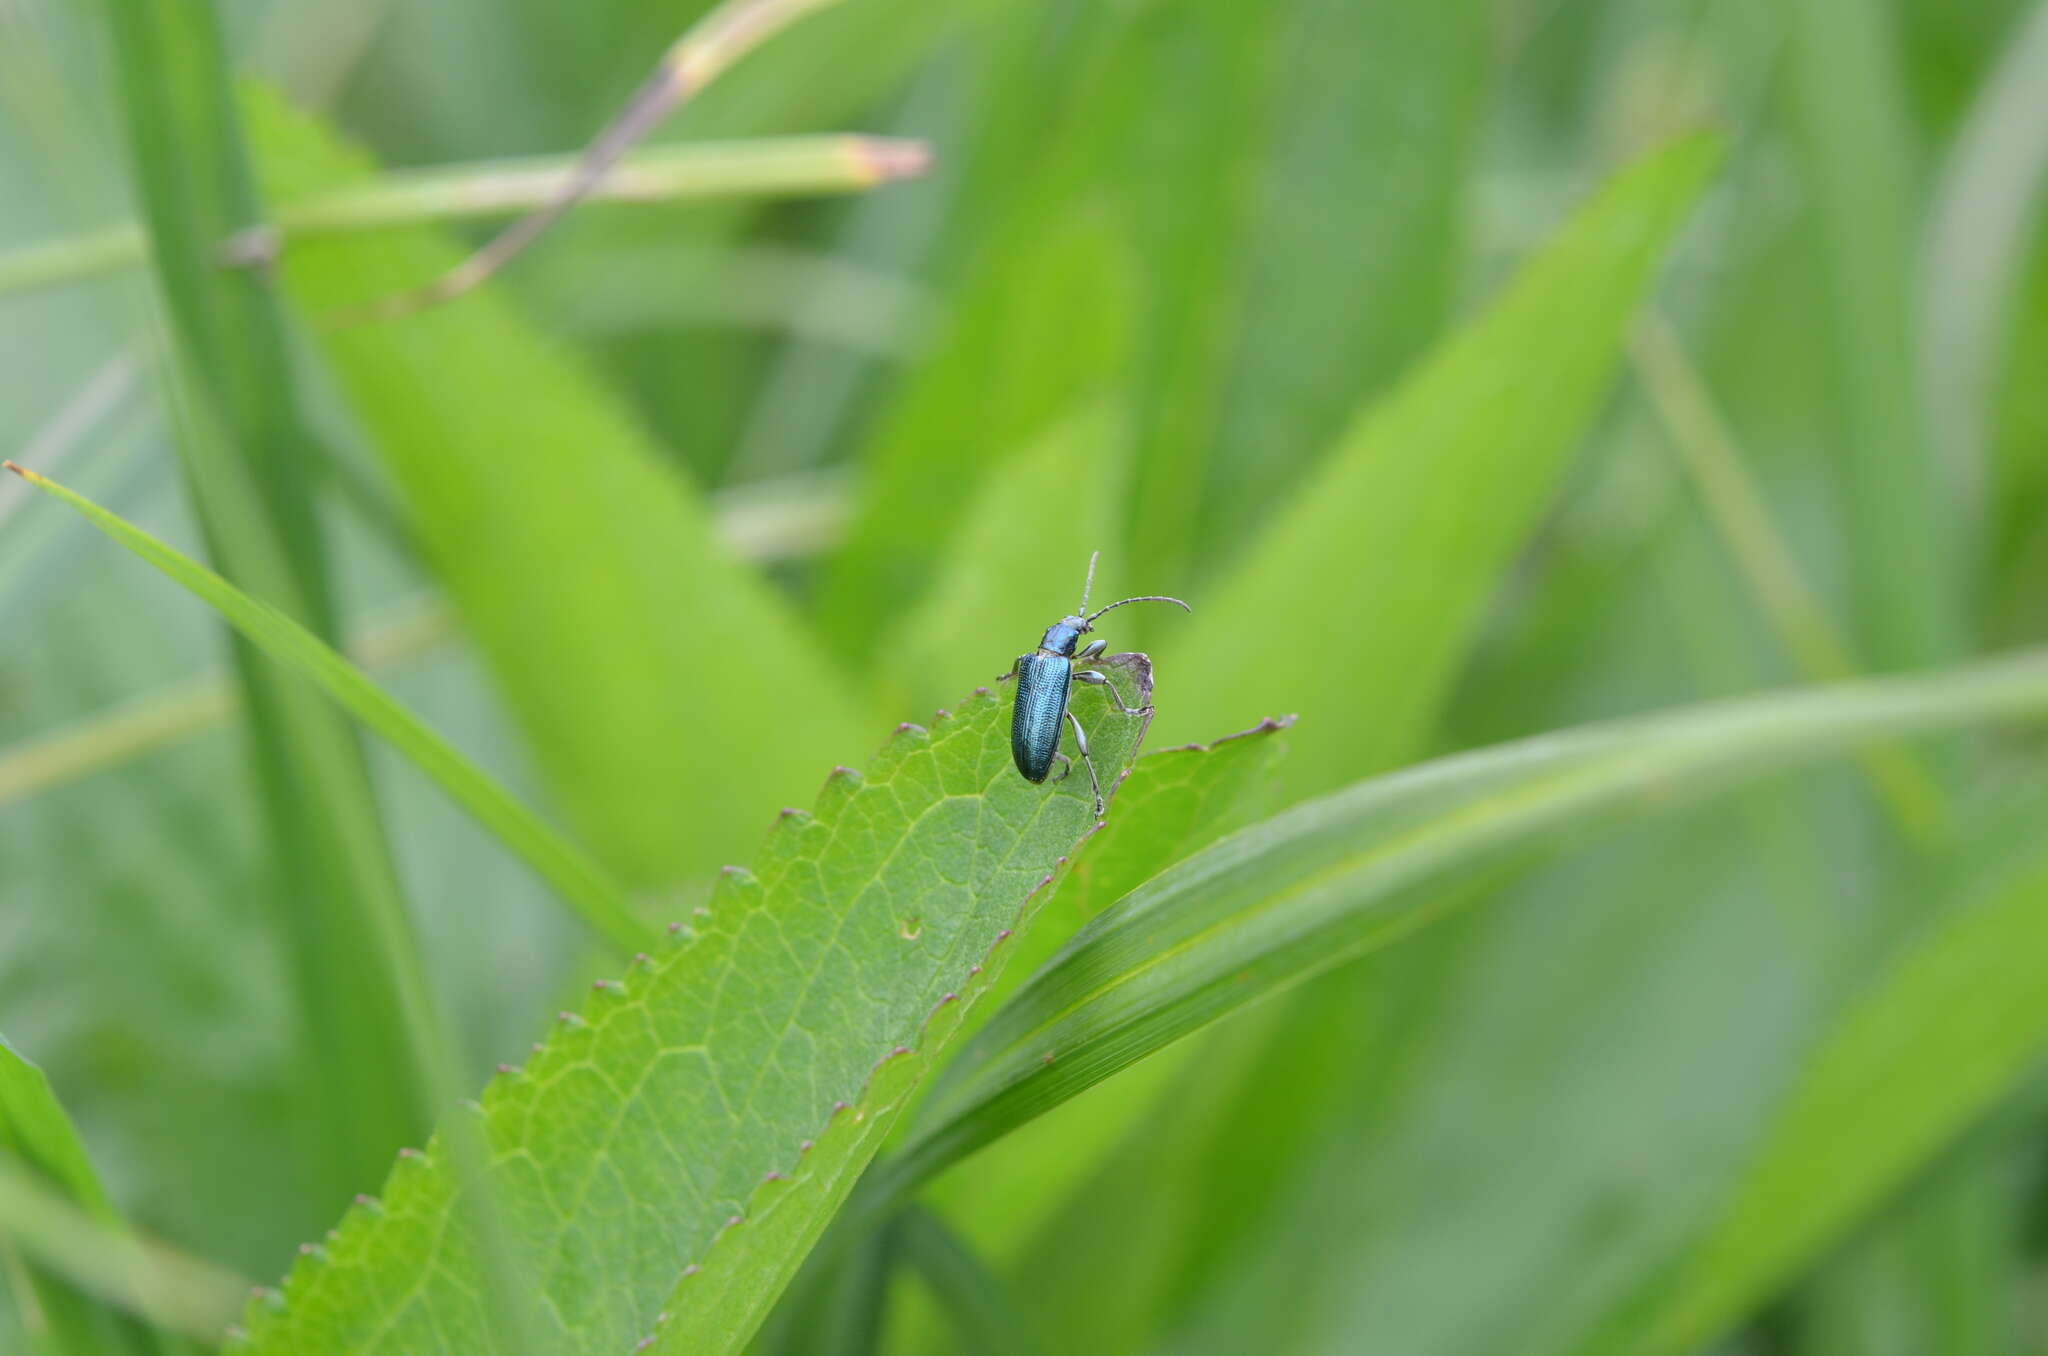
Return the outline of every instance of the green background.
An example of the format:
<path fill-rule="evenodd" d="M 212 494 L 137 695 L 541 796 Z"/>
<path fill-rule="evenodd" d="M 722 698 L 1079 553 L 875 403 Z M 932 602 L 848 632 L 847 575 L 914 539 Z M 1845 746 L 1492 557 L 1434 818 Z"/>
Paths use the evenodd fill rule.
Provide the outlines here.
<path fill-rule="evenodd" d="M 467 754 L 529 796 L 659 915 L 703 899 L 718 865 L 753 861 L 776 810 L 998 673 L 1074 600 L 1089 551 L 1104 551 L 1098 598 L 1167 591 L 1195 606 L 1116 611 L 1104 635 L 1156 660 L 1161 748 L 1298 712 L 1271 796 L 1282 805 L 1427 757 L 1576 724 L 1824 678 L 1927 668 L 2039 640 L 2048 618 L 2048 256 L 2039 224 L 2048 157 L 2048 7 L 2009 0 L 1049 0 L 849 0 L 799 25 L 659 129 L 660 142 L 855 129 L 930 140 L 935 173 L 858 196 L 583 208 L 486 292 L 414 321 L 317 337 L 306 316 L 429 279 L 480 227 L 403 228 L 288 247 L 258 371 L 198 350 L 139 267 L 0 291 L 0 449 L 199 555 L 237 536 L 328 600 L 339 633 L 384 635 L 423 608 L 450 619 L 376 675 Z M 1772 1191 L 1788 1201 L 1925 1100 L 1922 1066 L 1794 1125 L 1811 1142 L 1788 1184 L 1745 1175 L 1805 1067 L 1916 940 L 2031 870 L 2048 787 L 2038 740 L 1949 741 L 1775 779 L 1685 812 L 1567 833 L 1438 888 L 1469 908 L 1196 1035 L 949 1172 L 925 1198 L 1050 1352 L 2041 1352 L 2048 1095 L 2028 1043 L 1958 1121 L 1849 1185 L 1824 1224 L 1715 1232 Z M 13 481 L 0 486 L 0 1033 L 47 1071 L 118 1207 L 148 1233 L 269 1284 L 433 1119 L 402 1063 L 406 985 L 431 994 L 466 1089 L 614 970 L 522 865 L 385 747 L 321 752 L 320 715 L 175 720 L 195 687 L 239 672 L 215 617 Z M 612 115 L 701 6 L 636 0 L 237 0 L 220 8 L 261 193 L 283 202 L 367 172 L 575 149 Z M 156 53 L 123 62 L 106 7 L 31 0 L 0 9 L 0 279 L 8 254 L 206 200 L 205 145 L 134 113 Z M 792 1350 L 987 1351 L 950 1324 L 924 1226 L 902 1225 L 878 1328 L 795 1315 L 759 1340 Z M 1626 165 L 1702 129 L 1723 146 L 1703 192 L 1644 207 L 1670 234 L 1571 237 L 1502 292 L 1572 211 Z M 245 428 L 276 418 L 288 487 L 223 524 L 171 381 Z M 419 975 L 351 964 L 331 927 L 380 890 L 420 937 Z M 375 806 L 396 881 L 359 887 L 316 846 L 334 804 Z M 112 730 L 88 770 L 53 765 L 44 749 Z M 107 725 L 122 710 L 165 715 L 169 739 Z M 1957 1049 L 1973 1050 L 1968 974 L 1955 984 Z M 0 1349 L 21 1336 L 0 1290 Z"/>

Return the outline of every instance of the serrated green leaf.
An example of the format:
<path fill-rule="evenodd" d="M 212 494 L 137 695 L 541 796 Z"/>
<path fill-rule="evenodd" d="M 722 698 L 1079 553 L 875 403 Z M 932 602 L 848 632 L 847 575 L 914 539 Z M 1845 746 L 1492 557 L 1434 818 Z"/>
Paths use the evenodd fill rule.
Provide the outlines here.
<path fill-rule="evenodd" d="M 1118 898 L 1173 863 L 1261 816 L 1277 790 L 1273 772 L 1286 750 L 1286 720 L 1271 720 L 1208 745 L 1159 750 L 1140 759 L 1120 793 L 1117 808 L 1043 907 L 1037 924 L 1023 935 L 981 1012 L 992 1014 L 1086 923 Z M 1046 1191 L 1046 1183 L 1067 1181 L 1075 1163 L 1093 1161 L 1103 1151 L 1103 1126 L 1132 1124 L 1176 1067 L 1180 1047 L 1094 1093 L 1096 1099 L 1114 1099 L 1115 1106 L 1097 1105 L 1092 1116 L 1060 1115 L 1034 1121 L 978 1159 L 973 1171 L 950 1175 L 933 1184 L 929 1198 L 958 1220 L 962 1231 L 995 1254 L 1022 1243 L 1033 1224 L 1061 1205 L 1060 1193 Z M 980 1024 L 970 1016 L 968 1033 Z"/>
<path fill-rule="evenodd" d="M 623 894 L 584 854 L 332 648 L 276 608 L 251 597 L 165 543 L 54 481 L 7 463 L 31 483 L 69 504 L 105 533 L 209 605 L 271 660 L 304 676 L 365 725 L 379 733 L 550 882 L 591 927 L 628 952 L 645 942 L 649 933 L 627 908 Z"/>
<path fill-rule="evenodd" d="M 977 1034 L 922 1110 L 923 1128 L 865 1190 L 885 1202 L 1025 1121 L 1224 1014 L 1426 923 L 1444 896 L 1423 887 L 1513 847 L 1586 825 L 1625 809 L 1664 802 L 1892 735 L 1923 733 L 2048 711 L 2048 655 L 2038 651 L 1908 679 L 1848 684 L 1731 702 L 1544 737 L 1445 759 L 1356 784 L 1232 836 L 1151 880 L 1089 926 Z"/>
<path fill-rule="evenodd" d="M 1044 906 L 1040 924 L 1020 940 L 988 1009 L 993 1011 L 1088 922 L 1120 898 L 1176 862 L 1254 821 L 1275 793 L 1274 774 L 1288 748 L 1283 734 L 1293 722 L 1288 718 L 1269 719 L 1252 728 L 1205 745 L 1189 745 L 1150 753 L 1138 762 L 1120 794 L 1118 814 L 1109 819 Z"/>
<path fill-rule="evenodd" d="M 1023 782 L 1010 763 L 1007 695 L 980 691 L 929 731 L 903 725 L 866 775 L 835 772 L 811 815 L 788 810 L 766 843 L 755 875 L 729 868 L 704 910 L 677 928 L 677 947 L 608 985 L 525 1065 L 486 1090 L 477 1127 L 492 1156 L 491 1186 L 513 1267 L 528 1276 L 554 1329 L 539 1338 L 542 1348 L 621 1351 L 658 1334 L 657 1351 L 726 1352 L 743 1345 L 887 1132 L 895 1114 L 1009 954 L 1008 943 L 1094 823 L 1084 773 L 1045 787 Z M 292 1272 L 281 1311 L 250 1313 L 253 1349 L 262 1352 L 472 1352 L 487 1338 L 490 1302 L 439 1145 L 397 1166 L 380 1206 L 353 1211 L 323 1249 Z M 1073 700 L 1109 789 L 1133 761 L 1145 721 L 1113 715 L 1103 694 L 1084 687 Z M 1149 690 L 1149 664 L 1135 654 L 1106 661 L 1133 705 Z"/>
<path fill-rule="evenodd" d="M 1615 369 L 1625 325 L 1719 158 L 1717 143 L 1705 138 L 1682 141 L 1623 172 L 1569 221 L 1489 309 L 1362 418 L 1328 461 L 1272 519 L 1215 598 L 1203 600 L 1190 628 L 1164 645 L 1173 669 L 1200 668 L 1206 681 L 1162 713 L 1162 735 L 1194 738 L 1245 710 L 1284 709 L 1301 713 L 1306 735 L 1282 776 L 1292 791 L 1309 794 L 1400 761 L 1425 734 L 1477 615 L 1550 496 Z M 1245 643 L 1248 637 L 1316 636 L 1313 665 L 1276 665 L 1271 646 Z M 1343 611 L 1331 612 L 1330 589 L 1341 590 Z"/>

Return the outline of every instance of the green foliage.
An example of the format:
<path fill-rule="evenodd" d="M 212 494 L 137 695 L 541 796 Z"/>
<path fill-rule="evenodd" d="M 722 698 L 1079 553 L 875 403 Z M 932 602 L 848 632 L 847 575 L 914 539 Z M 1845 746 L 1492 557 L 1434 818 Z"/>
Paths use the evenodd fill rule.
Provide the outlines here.
<path fill-rule="evenodd" d="M 1454 892 L 1418 888 L 1541 835 L 1684 791 L 1694 792 L 1884 736 L 1941 730 L 1972 719 L 2048 712 L 2048 661 L 2033 655 L 1935 679 L 1758 700 L 1663 719 L 1580 731 L 1460 756 L 1366 781 L 1243 830 L 1153 876 L 1078 934 L 965 1049 L 924 1111 L 929 1122 L 876 1183 L 876 1191 L 897 1194 L 1098 1081 L 1269 991 L 1335 965 L 1433 919 Z M 1982 998 L 1979 1020 L 2031 1051 L 2039 1039 L 1998 1001 Z M 2003 1086 L 2018 1070 L 1983 1049 L 1980 1078 L 1959 1080 L 1957 1098 Z M 1933 962 L 1937 976 L 1971 973 L 1982 953 L 1965 949 L 1959 962 Z M 2030 921 L 2040 895 L 2030 884 L 2014 891 L 2014 906 Z M 1895 1054 L 1896 1033 L 1863 1041 L 1873 1053 Z M 1781 1207 L 1791 1193 L 1776 1181 L 1766 1199 Z M 1952 1023 L 1942 1029 L 1973 1045 L 1975 1034 Z M 1961 948 L 2004 944 L 1979 938 Z"/>
<path fill-rule="evenodd" d="M 1651 1321 L 1623 1344 L 1673 1352 L 1690 1350 L 1726 1324 L 1848 1222 L 1864 1213 L 2005 1094 L 2037 1060 L 2048 1033 L 2048 1004 L 2033 961 L 2048 942 L 2048 864 L 2031 844 L 2012 861 L 1993 857 L 1982 879 L 1962 881 L 1941 921 L 1927 928 L 1851 999 L 1812 1052 L 1742 1174 L 1723 1215 L 1674 1268 L 1674 1283 Z"/>
<path fill-rule="evenodd" d="M 383 325 L 336 330 L 322 337 L 336 376 L 384 460 L 421 547 L 478 644 L 569 823 L 609 868 L 638 888 L 674 887 L 733 854 L 761 805 L 792 799 L 813 779 L 821 750 L 843 755 L 855 747 L 854 698 L 808 645 L 787 608 L 716 541 L 708 512 L 634 421 L 581 366 L 530 330 L 506 301 L 488 294 Z M 287 255 L 284 279 L 296 299 L 315 314 L 418 286 L 454 266 L 460 251 L 427 228 L 310 242 Z M 366 179 L 369 166 L 275 99 L 255 95 L 251 129 L 281 201 Z M 693 814 L 677 817 L 666 798 L 688 785 L 708 788 Z M 780 734 L 764 742 L 753 731 L 770 723 Z"/>
<path fill-rule="evenodd" d="M 1544 507 L 1613 372 L 1624 327 L 1718 157 L 1712 142 L 1694 140 L 1665 151 L 1627 172 L 1567 223 L 1484 316 L 1454 338 L 1361 421 L 1266 527 L 1190 632 L 1166 649 L 1175 669 L 1200 663 L 1205 682 L 1174 707 L 1162 734 L 1190 738 L 1247 707 L 1298 710 L 1307 725 L 1343 723 L 1348 737 L 1306 742 L 1286 773 L 1292 789 L 1312 793 L 1401 760 L 1426 731 L 1453 662 L 1505 564 Z M 1303 634 L 1321 631 L 1316 666 L 1275 665 L 1270 651 L 1241 638 Z M 1348 603 L 1339 626 L 1325 621 L 1332 587 L 1344 589 Z M 1389 635 L 1401 637 L 1400 664 L 1373 666 Z"/>
<path fill-rule="evenodd" d="M 503 211 L 506 167 L 566 164 L 713 0 L 315 5 L 26 0 L 0 9 L 0 448 L 73 508 L 0 477 L 0 1138 L 0 1349 L 353 1351 L 1337 1353 L 2023 1353 L 2043 1256 L 2042 741 L 2048 473 L 2037 359 L 2048 347 L 2039 61 L 2048 7 L 2019 0 L 1754 6 L 1283 1 L 739 0 L 777 36 L 715 79 L 628 158 L 660 184 L 613 182 L 473 294 L 393 322 L 339 322 L 443 272 Z M 884 731 L 995 679 L 1076 597 L 1098 548 L 1097 596 L 1182 595 L 1101 619 L 1181 746 L 1136 756 L 1143 725 L 1074 696 L 1117 794 L 1098 830 L 1082 774 L 1034 787 L 1010 770 L 1002 687 L 897 738 L 756 845 L 762 826 Z M 864 132 L 929 144 L 930 174 L 875 184 Z M 109 534 L 205 604 L 172 597 Z"/>
<path fill-rule="evenodd" d="M 743 1345 L 890 1127 L 897 1109 L 934 1062 L 1093 822 L 1089 794 L 1079 774 L 1046 793 L 1010 768 L 1006 703 L 984 689 L 929 730 L 904 725 L 863 774 L 842 768 L 830 777 L 813 813 L 785 810 L 752 872 L 727 867 L 709 901 L 672 927 L 670 945 L 600 991 L 520 1068 L 495 1080 L 482 1097 L 479 1128 L 493 1162 L 488 1182 L 517 1274 L 539 1289 L 551 1344 L 620 1350 L 649 1335 L 688 1351 L 731 1351 Z M 380 1202 L 354 1210 L 331 1239 L 293 1271 L 279 1306 L 255 1306 L 249 1323 L 254 1351 L 473 1350 L 489 1337 L 491 1294 L 453 1201 L 455 1181 L 439 1142 L 397 1166 Z M 1107 779 L 1132 762 L 1143 726 L 1088 689 L 1074 701 Z M 1118 675 L 1133 706 L 1149 688 L 1142 661 Z"/>
<path fill-rule="evenodd" d="M 219 268 L 221 242 L 258 213 L 229 89 L 224 40 L 211 6 L 112 0 L 105 6 L 117 61 L 117 84 L 142 217 L 150 232 L 154 280 L 171 334 L 167 365 L 180 466 L 210 552 L 226 577 L 322 634 L 333 634 L 334 611 L 310 478 L 317 445 L 290 360 L 291 337 L 282 309 L 260 278 Z M 299 1014 L 323 1074 L 305 1084 L 308 1126 L 332 1137 L 332 1151 L 314 1158 L 325 1196 L 338 1203 L 347 1184 L 425 1120 L 442 1044 L 418 954 L 356 735 L 315 693 L 239 646 L 236 664 L 251 718 L 256 767 L 279 898 L 276 917 L 296 964 Z"/>
<path fill-rule="evenodd" d="M 0 1038 L 0 1148 L 6 1156 L 44 1178 L 71 1203 L 98 1221 L 111 1222 L 119 1218 L 94 1172 L 72 1124 L 59 1105 L 44 1073 Z M 43 1266 L 31 1263 L 23 1268 L 42 1319 L 41 1347 L 46 1351 L 84 1356 L 97 1352 L 152 1352 L 164 1350 L 145 1327 L 108 1310 Z"/>
<path fill-rule="evenodd" d="M 632 916 L 618 887 L 566 840 L 342 657 L 284 613 L 240 591 L 222 577 L 177 552 L 163 542 L 56 483 L 28 471 L 25 478 L 71 505 L 108 535 L 212 607 L 266 657 L 308 679 L 359 721 L 380 734 L 475 816 L 498 839 L 543 874 L 592 929 L 628 953 L 648 939 L 652 932 Z"/>

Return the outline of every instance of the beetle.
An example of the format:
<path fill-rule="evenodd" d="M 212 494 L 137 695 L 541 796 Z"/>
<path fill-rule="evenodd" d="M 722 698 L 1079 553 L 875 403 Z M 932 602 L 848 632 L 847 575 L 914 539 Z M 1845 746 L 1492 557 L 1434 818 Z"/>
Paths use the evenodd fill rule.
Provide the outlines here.
<path fill-rule="evenodd" d="M 1071 760 L 1058 750 L 1062 717 L 1072 727 L 1078 751 L 1089 774 L 1098 819 L 1104 812 L 1105 804 L 1086 736 L 1068 706 L 1073 682 L 1103 687 L 1120 713 L 1145 716 L 1153 707 L 1128 707 L 1114 684 L 1100 670 L 1080 667 L 1102 656 L 1108 643 L 1100 638 L 1077 650 L 1082 636 L 1092 631 L 1094 621 L 1109 610 L 1138 601 L 1169 602 L 1191 612 L 1190 606 L 1180 599 L 1157 594 L 1128 597 L 1089 613 L 1087 607 L 1099 551 L 1092 554 L 1079 610 L 1048 627 L 1035 651 L 1018 657 L 1012 670 L 997 680 L 1016 679 L 1011 738 L 1012 757 L 1021 776 L 1035 784 L 1044 783 L 1056 759 L 1071 770 Z"/>

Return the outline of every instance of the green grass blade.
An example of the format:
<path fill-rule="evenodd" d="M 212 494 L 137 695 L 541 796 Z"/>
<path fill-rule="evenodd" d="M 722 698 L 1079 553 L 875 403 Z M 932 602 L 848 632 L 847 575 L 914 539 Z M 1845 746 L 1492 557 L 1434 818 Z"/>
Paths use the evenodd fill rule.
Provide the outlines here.
<path fill-rule="evenodd" d="M 986 1003 L 969 1019 L 968 1032 L 978 1029 L 980 1013 L 992 1014 L 1093 917 L 1170 864 L 1269 814 L 1277 791 L 1275 771 L 1286 751 L 1288 721 L 1271 720 L 1213 743 L 1155 751 L 1141 759 L 1119 794 L 1117 809 L 1043 908 L 1038 922 L 1023 935 Z M 942 1177 L 925 1193 L 996 1263 L 1017 1249 L 1064 1199 L 1069 1184 L 1079 1182 L 1118 1144 L 1123 1132 L 1136 1125 L 1189 1058 L 1203 1058 L 1196 1042 L 1168 1049 L 1056 1115 L 1035 1120 L 976 1159 L 972 1169 Z M 1184 1216 L 1176 1212 L 1159 1224 L 1169 1234 Z M 1205 1083 L 1214 1089 L 1215 1066 L 1204 1060 Z"/>
<path fill-rule="evenodd" d="M 636 148 L 591 193 L 589 202 L 643 204 L 740 197 L 769 198 L 857 192 L 924 171 L 930 151 L 919 142 L 849 135 L 819 135 Z M 429 223 L 508 216 L 546 204 L 561 190 L 573 166 L 573 156 L 535 156 L 515 159 L 394 171 L 364 183 L 277 208 L 268 225 L 241 230 L 239 252 L 255 259 L 306 236 Z M 76 281 L 144 262 L 149 240 L 140 227 L 124 223 L 91 234 L 0 252 L 0 296 Z"/>
<path fill-rule="evenodd" d="M 937 1214 L 915 1204 L 905 1210 L 893 1225 L 905 1264 L 918 1274 L 952 1321 L 960 1348 L 997 1356 L 1033 1356 L 1045 1348 L 1035 1337 L 1030 1313 L 1009 1293 L 1003 1282 Z"/>
<path fill-rule="evenodd" d="M 71 505 L 103 532 L 209 605 L 270 659 L 307 678 L 345 710 L 386 739 L 548 881 L 592 929 L 629 953 L 645 944 L 651 934 L 629 911 L 621 891 L 587 856 L 385 692 L 341 654 L 279 610 L 240 591 L 220 575 L 187 558 L 163 542 L 54 481 L 6 463 L 34 485 Z"/>
<path fill-rule="evenodd" d="M 140 216 L 151 238 L 154 279 L 167 324 L 169 384 L 182 472 L 211 556 L 222 575 L 322 636 L 332 636 L 334 616 L 308 471 L 320 453 L 298 398 L 292 339 L 273 291 L 262 277 L 220 267 L 221 241 L 261 218 L 241 144 L 214 5 L 183 0 L 104 0 Z M 442 1037 L 358 740 L 347 721 L 308 687 L 239 643 L 234 649 L 247 703 L 257 793 L 267 818 L 272 917 L 295 970 L 298 1036 L 305 1046 L 300 1133 L 307 1138 L 306 1172 L 338 1204 L 427 1121 Z"/>
<path fill-rule="evenodd" d="M 1200 671 L 1206 680 L 1162 712 L 1162 734 L 1185 739 L 1259 709 L 1298 711 L 1304 735 L 1283 776 L 1292 791 L 1310 794 L 1399 761 L 1424 736 L 1482 606 L 1547 503 L 1615 370 L 1627 322 L 1719 157 L 1713 141 L 1693 138 L 1657 153 L 1620 175 L 1567 223 L 1490 308 L 1359 421 L 1328 461 L 1269 523 L 1216 597 L 1197 599 L 1193 625 L 1163 646 L 1162 672 Z M 1273 646 L 1244 643 L 1247 637 L 1317 636 L 1314 665 L 1275 663 Z M 1347 606 L 1334 622 L 1325 592 L 1339 588 Z"/>
<path fill-rule="evenodd" d="M 924 1108 L 924 1127 L 871 1188 L 884 1200 L 1155 1050 L 1272 990 L 1334 965 L 1427 922 L 1442 895 L 1423 888 L 1499 852 L 1648 803 L 1743 779 L 1871 741 L 2048 711 L 2048 655 L 2037 652 L 1910 679 L 1846 685 L 1728 703 L 1526 741 L 1444 760 L 1364 782 L 1245 830 L 1166 871 L 1093 923 L 978 1034 Z"/>
<path fill-rule="evenodd" d="M 84 1146 L 41 1070 L 0 1038 L 0 1164 L 21 1190 L 0 1192 L 7 1204 L 25 1193 L 47 1192 L 97 1226 L 113 1234 L 125 1227 L 87 1158 Z M 92 1289 L 81 1287 L 61 1271 L 33 1261 L 26 1268 L 27 1283 L 42 1320 L 44 1349 L 67 1356 L 93 1356 L 102 1352 L 158 1353 L 167 1349 L 144 1327 L 100 1304 Z M 0 1208 L 0 1238 L 21 1239 L 24 1226 L 51 1229 L 53 1210 L 33 1208 L 25 1212 Z M 40 1258 L 48 1258 L 57 1248 L 34 1249 Z M 42 1239 L 30 1238 L 31 1248 Z"/>
<path fill-rule="evenodd" d="M 130 1352 L 180 1356 L 214 1347 L 251 1291 L 247 1283 L 223 1267 L 138 1237 L 124 1227 L 104 1222 L 9 1157 L 0 1154 L 0 1248 L 16 1248 L 39 1269 L 60 1278 L 76 1297 L 91 1296 L 105 1306 L 95 1315 L 105 1326 L 94 1327 L 91 1320 L 65 1322 L 63 1338 L 74 1343 L 55 1350 L 85 1356 Z M 40 1317 L 55 1324 L 58 1316 L 44 1306 Z M 45 1303 L 53 1292 L 41 1287 L 37 1299 Z"/>
<path fill-rule="evenodd" d="M 1816 340 L 1826 346 L 1829 434 L 1834 443 L 1859 655 L 1879 671 L 1932 663 L 1957 653 L 1961 641 L 1959 485 L 1935 463 L 1919 395 L 1922 375 L 1914 360 L 1910 280 L 1918 239 L 1907 103 L 1890 8 L 1867 0 L 1800 0 L 1787 6 L 1789 145 L 1807 194 L 1811 243 L 1824 309 Z"/>
<path fill-rule="evenodd" d="M 905 724 L 863 776 L 845 769 L 830 777 L 813 814 L 787 810 L 766 843 L 755 875 L 729 867 L 708 904 L 674 930 L 673 945 L 609 983 L 525 1064 L 492 1083 L 472 1124 L 491 1150 L 504 1247 L 536 1278 L 551 1330 L 537 1336 L 542 1349 L 624 1351 L 659 1331 L 657 1347 L 708 1354 L 741 1348 L 881 1141 L 900 1107 L 1008 956 L 1008 944 L 1094 823 L 1084 775 L 1037 787 L 1016 776 L 1008 749 L 1009 702 L 983 692 L 927 731 Z M 469 1351 L 484 1332 L 473 1252 L 438 1141 L 422 1156 L 400 1162 L 379 1206 L 352 1211 L 319 1254 L 298 1264 L 275 1311 L 251 1311 L 252 1349 L 261 1352 Z M 1092 687 L 1074 697 L 1108 783 L 1134 759 L 1143 721 L 1116 717 Z M 1127 701 L 1140 696 L 1143 658 L 1118 668 Z"/>
<path fill-rule="evenodd" d="M 460 300 L 395 322 L 324 334 L 324 349 L 356 415 L 375 444 L 434 570 L 497 682 L 565 819 L 597 858 L 631 887 L 665 888 L 734 856 L 746 843 L 753 806 L 794 801 L 808 790 L 815 767 L 859 746 L 856 696 L 813 649 L 789 608 L 718 540 L 709 510 L 622 405 L 569 353 L 530 326 L 506 298 L 486 286 Z M 404 290 L 453 266 L 461 252 L 437 233 L 418 228 L 310 241 L 283 257 L 286 288 L 313 313 Z M 318 125 L 258 91 L 250 95 L 251 125 L 282 202 L 368 181 L 368 166 Z"/>

